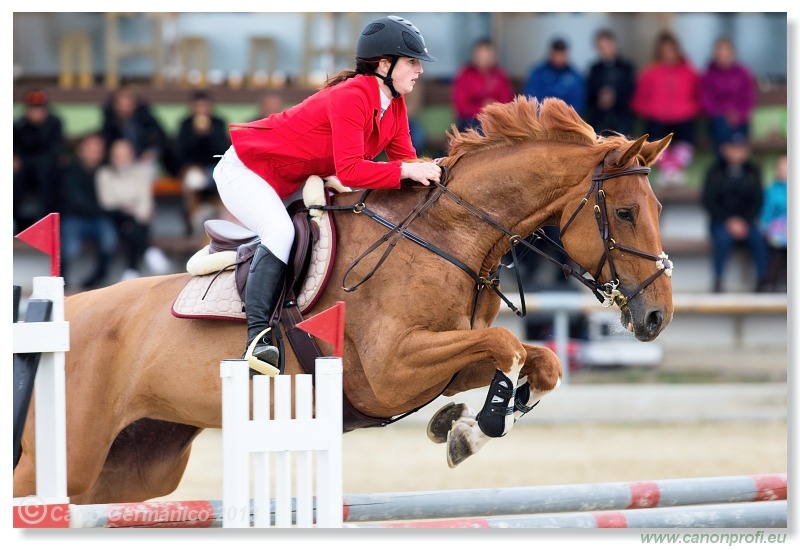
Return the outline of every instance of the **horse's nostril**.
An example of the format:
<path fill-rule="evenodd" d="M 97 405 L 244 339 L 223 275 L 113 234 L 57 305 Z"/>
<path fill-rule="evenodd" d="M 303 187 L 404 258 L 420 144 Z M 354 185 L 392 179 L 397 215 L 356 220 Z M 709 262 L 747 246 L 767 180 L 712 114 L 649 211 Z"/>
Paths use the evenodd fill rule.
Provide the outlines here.
<path fill-rule="evenodd" d="M 652 335 L 656 334 L 659 332 L 663 322 L 663 313 L 659 310 L 654 310 L 649 313 L 646 318 L 646 325 L 648 333 Z"/>

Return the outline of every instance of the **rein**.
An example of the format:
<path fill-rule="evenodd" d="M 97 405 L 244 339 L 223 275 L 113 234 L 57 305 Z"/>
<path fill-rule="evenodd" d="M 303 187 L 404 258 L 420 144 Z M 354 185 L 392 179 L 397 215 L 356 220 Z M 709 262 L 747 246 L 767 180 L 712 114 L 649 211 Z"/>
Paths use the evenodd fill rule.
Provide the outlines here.
<path fill-rule="evenodd" d="M 443 182 L 433 182 L 434 187 L 411 187 L 428 191 L 407 216 L 396 225 L 368 208 L 366 201 L 371 191 L 365 191 L 354 206 L 341 206 L 315 205 L 308 207 L 337 212 L 349 212 L 365 215 L 388 229 L 386 233 L 350 264 L 343 277 L 342 288 L 347 292 L 353 292 L 373 276 L 385 261 L 400 239 L 405 238 L 430 251 L 464 271 L 477 284 L 470 323 L 473 329 L 480 295 L 485 288 L 491 289 L 518 317 L 524 317 L 527 313 L 519 265 L 519 259 L 523 256 L 517 254 L 516 245 L 521 245 L 534 252 L 550 262 L 560 266 L 565 277 L 571 276 L 590 289 L 605 308 L 617 303 L 621 308 L 664 273 L 671 277 L 672 263 L 664 252 L 656 255 L 619 244 L 610 235 L 609 221 L 603 184 L 606 180 L 634 174 L 649 174 L 650 167 L 638 166 L 603 174 L 601 162 L 594 170 L 590 189 L 560 231 L 563 236 L 593 194 L 595 201 L 594 210 L 599 232 L 604 244 L 604 251 L 594 275 L 578 264 L 572 265 L 561 262 L 505 227 L 484 211 L 468 202 L 447 187 L 450 173 L 448 167 L 443 167 Z M 444 195 L 451 199 L 471 214 L 505 235 L 509 238 L 512 263 L 507 266 L 502 264 L 492 273 L 484 277 L 464 263 L 445 251 L 409 231 L 409 226 Z M 656 272 L 626 296 L 619 289 L 619 282 L 611 251 L 618 249 L 656 262 Z M 347 278 L 355 267 L 367 256 L 388 241 L 386 249 L 371 270 L 359 281 L 352 286 L 347 286 Z M 519 309 L 499 288 L 499 271 L 504 267 L 514 269 L 520 301 Z M 533 233 L 534 240 L 542 240 L 568 257 L 565 249 L 539 229 Z M 611 280 L 606 283 L 599 283 L 600 272 L 607 263 L 611 273 Z"/>

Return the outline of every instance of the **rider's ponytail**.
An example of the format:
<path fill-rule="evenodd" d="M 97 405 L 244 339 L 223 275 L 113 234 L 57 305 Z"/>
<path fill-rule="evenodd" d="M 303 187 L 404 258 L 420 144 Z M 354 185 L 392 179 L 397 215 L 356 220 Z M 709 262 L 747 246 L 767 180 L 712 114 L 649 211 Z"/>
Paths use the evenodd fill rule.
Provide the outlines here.
<path fill-rule="evenodd" d="M 356 69 L 346 69 L 333 76 L 328 79 L 323 87 L 326 88 L 330 87 L 361 74 L 373 74 L 377 68 L 382 57 L 377 57 L 379 58 L 367 59 L 356 58 Z"/>

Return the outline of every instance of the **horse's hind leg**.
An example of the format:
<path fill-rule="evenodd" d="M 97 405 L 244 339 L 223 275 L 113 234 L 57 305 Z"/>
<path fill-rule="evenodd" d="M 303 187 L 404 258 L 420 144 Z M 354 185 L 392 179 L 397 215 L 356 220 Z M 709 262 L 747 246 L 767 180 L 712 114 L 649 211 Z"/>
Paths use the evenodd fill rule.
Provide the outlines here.
<path fill-rule="evenodd" d="M 13 496 L 18 497 L 27 496 L 36 494 L 35 459 L 32 447 L 27 441 L 32 441 L 32 437 L 23 437 L 22 448 L 22 453 L 18 463 L 13 472 Z"/>
<path fill-rule="evenodd" d="M 66 442 L 67 460 L 67 492 L 70 497 L 83 493 L 95 483 L 97 476 L 102 469 L 104 457 L 113 440 L 116 429 L 109 423 L 98 422 L 97 416 L 91 416 L 85 409 L 79 409 L 78 405 L 72 406 L 74 402 L 70 401 L 67 410 L 72 412 L 67 418 Z M 13 495 L 17 498 L 36 494 L 36 474 L 37 450 L 35 444 L 36 423 L 35 418 L 35 397 L 31 401 L 22 440 L 22 454 L 19 462 L 13 473 Z M 84 396 L 80 404 L 89 402 L 88 397 Z M 42 457 L 41 460 L 49 460 L 49 457 Z"/>
<path fill-rule="evenodd" d="M 201 429 L 194 426 L 150 419 L 140 419 L 127 427 L 119 434 L 112 445 L 97 481 L 90 490 L 72 499 L 74 503 L 138 502 L 169 494 L 176 489 L 183 475 L 189 458 L 192 440 L 200 433 Z"/>

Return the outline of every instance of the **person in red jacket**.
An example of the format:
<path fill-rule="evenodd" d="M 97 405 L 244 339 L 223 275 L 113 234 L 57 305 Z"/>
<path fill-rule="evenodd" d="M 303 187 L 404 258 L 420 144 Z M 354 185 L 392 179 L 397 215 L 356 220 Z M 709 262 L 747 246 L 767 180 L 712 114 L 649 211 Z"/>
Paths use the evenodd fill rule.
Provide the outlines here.
<path fill-rule="evenodd" d="M 231 125 L 231 146 L 218 163 L 213 174 L 222 201 L 231 214 L 261 239 L 252 261 L 246 285 L 245 302 L 248 330 L 245 358 L 253 369 L 266 374 L 277 374 L 278 350 L 264 340 L 294 239 L 293 225 L 285 207 L 309 176 L 337 176 L 343 185 L 356 188 L 397 189 L 404 178 L 427 185 L 440 180 L 441 168 L 433 162 L 415 162 L 416 152 L 411 142 L 404 95 L 411 92 L 423 71 L 421 61 L 436 61 L 428 52 L 422 34 L 411 22 L 395 15 L 376 19 L 365 26 L 357 41 L 355 70 L 345 70 L 328 80 L 324 88 L 294 107 L 254 122 Z M 388 162 L 371 160 L 385 151 Z"/>
<path fill-rule="evenodd" d="M 456 124 L 458 129 L 463 131 L 468 128 L 479 129 L 479 124 L 476 117 L 484 106 L 493 102 L 508 102 L 512 100 L 514 91 L 510 79 L 506 73 L 497 63 L 497 58 L 494 44 L 488 39 L 480 39 L 473 45 L 470 63 L 462 68 L 457 74 L 454 80 L 452 90 L 452 99 L 457 119 Z"/>
<path fill-rule="evenodd" d="M 683 183 L 683 171 L 693 158 L 695 137 L 695 120 L 700 112 L 700 76 L 683 54 L 678 41 L 671 33 L 665 32 L 657 38 L 655 59 L 652 64 L 644 68 L 638 79 L 631 106 L 634 112 L 643 118 L 645 125 L 645 132 L 652 136 L 664 136 L 670 133 L 674 133 L 671 145 L 661 155 L 658 165 L 660 172 L 660 184 Z"/>

